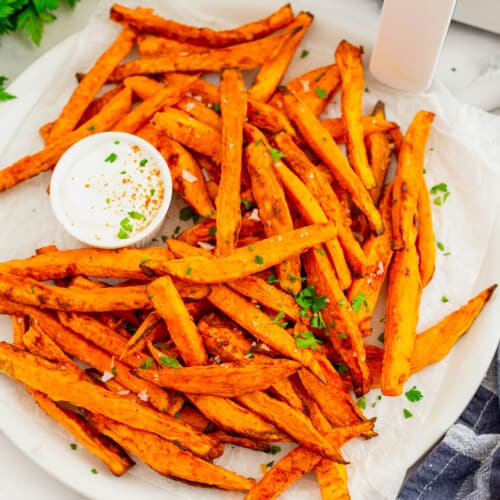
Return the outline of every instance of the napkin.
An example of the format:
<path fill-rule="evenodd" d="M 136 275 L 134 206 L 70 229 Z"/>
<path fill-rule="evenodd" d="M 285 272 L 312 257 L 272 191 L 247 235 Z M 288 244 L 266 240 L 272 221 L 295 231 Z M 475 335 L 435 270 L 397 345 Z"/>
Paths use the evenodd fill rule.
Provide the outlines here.
<path fill-rule="evenodd" d="M 458 103 L 438 84 L 425 95 L 401 94 L 381 86 L 367 75 L 363 110 L 368 115 L 378 99 L 385 101 L 388 119 L 397 121 L 405 131 L 418 109 L 434 111 L 436 116 L 426 152 L 426 179 L 429 186 L 445 182 L 451 194 L 443 205 L 432 204 L 436 237 L 447 250 L 438 254 L 436 275 L 423 294 L 418 331 L 425 329 L 461 305 L 500 275 L 490 248 L 496 234 L 495 222 L 498 209 L 500 142 L 500 119 Z M 407 469 L 434 443 L 460 412 L 472 395 L 483 374 L 474 374 L 476 364 L 486 369 L 498 340 L 498 329 L 492 327 L 491 310 L 496 300 L 494 296 L 479 322 L 446 360 L 411 377 L 405 389 L 417 386 L 424 396 L 421 402 L 411 403 L 404 397 L 379 399 L 379 391 L 371 391 L 366 397 L 366 416 L 377 418 L 378 437 L 367 441 L 355 440 L 344 446 L 345 457 L 349 462 L 349 486 L 353 499 L 370 500 L 395 498 Z M 0 150 L 3 165 L 42 147 L 36 132 L 39 126 L 56 117 L 75 86 L 74 73 L 87 70 L 100 52 L 108 46 L 120 29 L 106 18 L 112 1 L 106 0 L 101 3 L 86 29 L 63 47 L 70 57 L 47 56 L 37 70 L 44 78 L 33 77 L 16 82 L 18 95 L 29 95 L 33 105 L 21 108 L 11 101 L 0 119 L 0 137 L 7 133 L 10 141 Z M 51 211 L 45 190 L 51 175 L 46 173 L 0 195 L 0 260 L 30 256 L 38 246 L 57 244 L 61 249 L 79 246 L 58 225 Z M 336 45 L 343 38 L 365 46 L 368 61 L 370 43 L 375 28 L 360 24 L 355 8 L 337 0 L 329 2 L 294 1 L 294 11 L 309 10 L 317 15 L 300 48 L 309 50 L 308 58 L 295 58 L 283 81 L 316 67 L 331 63 Z M 196 488 L 158 476 L 139 464 L 124 478 L 111 483 L 104 472 L 89 486 L 81 477 L 78 459 L 65 460 L 65 479 L 90 496 L 104 498 L 102 487 L 112 488 L 116 496 L 129 493 L 134 487 L 147 493 L 151 500 L 161 493 L 172 498 L 242 498 L 239 494 Z M 229 0 L 195 0 L 183 3 L 140 0 L 141 5 L 153 7 L 160 14 L 183 22 L 223 29 L 266 15 L 281 3 L 263 0 L 235 4 Z M 58 427 L 40 414 L 33 415 L 32 404 L 19 386 L 2 378 L 0 382 L 0 427 L 14 429 L 17 421 L 23 421 L 24 430 L 46 455 L 57 461 L 57 451 L 68 438 Z M 216 462 L 245 475 L 261 478 L 261 465 L 270 461 L 269 456 L 228 446 L 225 454 Z M 319 490 L 312 475 L 307 475 L 285 493 L 283 499 L 320 499 Z M 374 320 L 374 344 L 383 329 L 383 312 L 379 311 Z M 165 224 L 162 234 L 171 234 L 178 222 L 175 210 Z M 0 338 L 10 338 L 10 328 L 7 318 L 0 318 Z M 339 116 L 338 97 L 326 110 L 325 116 Z M 403 409 L 410 409 L 414 417 L 405 420 Z M 282 446 L 284 451 L 272 458 L 277 461 L 289 448 Z M 136 6 L 137 1 L 123 0 L 124 5 Z M 462 385 L 457 387 L 455 380 L 462 376 Z"/>

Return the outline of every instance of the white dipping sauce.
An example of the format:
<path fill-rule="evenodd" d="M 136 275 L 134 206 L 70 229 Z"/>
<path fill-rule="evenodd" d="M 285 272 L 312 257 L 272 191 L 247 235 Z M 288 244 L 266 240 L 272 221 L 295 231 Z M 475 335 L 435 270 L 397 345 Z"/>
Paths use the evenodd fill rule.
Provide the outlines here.
<path fill-rule="evenodd" d="M 76 144 L 65 153 L 56 167 L 51 184 L 51 201 L 57 217 L 63 226 L 74 236 L 81 241 L 90 245 L 112 248 L 136 243 L 149 234 L 161 223 L 170 202 L 171 192 L 170 174 L 162 157 L 150 144 L 135 136 L 128 134 L 110 132 L 91 136 Z"/>

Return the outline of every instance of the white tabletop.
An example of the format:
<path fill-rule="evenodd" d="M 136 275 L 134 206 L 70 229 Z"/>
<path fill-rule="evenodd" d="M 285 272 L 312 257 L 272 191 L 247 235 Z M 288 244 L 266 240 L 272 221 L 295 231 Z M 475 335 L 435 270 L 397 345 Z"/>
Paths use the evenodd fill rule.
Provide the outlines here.
<path fill-rule="evenodd" d="M 457 23 L 452 23 L 443 50 L 436 75 L 460 101 L 500 114 L 500 36 Z M 0 432 L 0 466 L 2 471 L 0 485 L 0 498 L 7 498 L 11 500 L 84 500 L 82 496 L 74 492 L 49 475 L 27 458 Z M 80 30 L 84 27 L 98 0 L 86 0 L 78 3 L 76 8 L 72 11 L 64 5 L 58 14 L 58 21 L 47 26 L 41 45 L 38 49 L 20 35 L 10 35 L 1 39 L 0 46 L 0 74 L 9 77 L 10 82 L 46 51 L 71 34 Z M 374 8 L 366 8 L 366 16 L 373 16 Z M 371 4 L 376 0 L 355 0 L 362 3 Z"/>

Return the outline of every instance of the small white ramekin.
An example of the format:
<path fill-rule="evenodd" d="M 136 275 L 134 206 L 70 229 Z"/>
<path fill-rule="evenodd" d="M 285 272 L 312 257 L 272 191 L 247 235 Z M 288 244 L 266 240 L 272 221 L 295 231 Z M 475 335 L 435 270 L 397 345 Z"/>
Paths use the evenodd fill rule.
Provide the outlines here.
<path fill-rule="evenodd" d="M 53 172 L 50 189 L 50 199 L 52 208 L 57 219 L 67 232 L 82 243 L 94 247 L 110 249 L 129 246 L 140 247 L 148 245 L 159 232 L 170 205 L 172 194 L 172 181 L 169 169 L 162 155 L 148 142 L 134 135 L 120 132 L 105 132 L 95 134 L 85 138 L 72 146 L 62 155 Z M 128 224 L 122 227 L 117 220 L 118 213 L 122 213 L 122 221 L 128 218 Z M 119 154 L 113 153 L 118 149 L 122 152 Z M 126 232 L 123 227 L 132 229 Z M 133 225 L 141 229 L 134 230 Z M 147 198 L 148 191 L 152 198 Z"/>

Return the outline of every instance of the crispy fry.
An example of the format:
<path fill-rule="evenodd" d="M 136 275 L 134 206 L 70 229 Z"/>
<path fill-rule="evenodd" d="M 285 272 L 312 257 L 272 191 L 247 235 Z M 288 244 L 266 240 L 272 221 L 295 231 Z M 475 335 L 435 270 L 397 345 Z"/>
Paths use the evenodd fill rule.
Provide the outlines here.
<path fill-rule="evenodd" d="M 294 140 L 298 140 L 296 132 L 285 114 L 278 108 L 268 104 L 250 98 L 248 99 L 247 116 L 252 124 L 259 128 L 273 133 L 277 133 L 283 130 L 291 136 Z"/>
<path fill-rule="evenodd" d="M 410 374 L 410 364 L 415 342 L 421 292 L 421 281 L 418 268 L 418 257 L 415 246 L 412 246 L 395 252 L 390 265 L 388 273 L 386 308 L 386 318 L 384 338 L 384 357 L 381 380 L 381 387 L 383 395 L 401 395 L 404 384 Z"/>
<path fill-rule="evenodd" d="M 156 311 L 151 311 L 146 318 L 137 329 L 134 334 L 127 343 L 126 347 L 120 356 L 120 360 L 129 354 L 140 351 L 142 351 L 147 342 L 151 337 L 155 336 L 157 331 L 165 331 L 166 326 L 164 321 Z"/>
<path fill-rule="evenodd" d="M 423 288 L 431 281 L 434 274 L 436 258 L 436 245 L 433 228 L 431 204 L 429 193 L 425 182 L 422 178 L 422 185 L 419 192 L 417 203 L 418 233 L 417 232 L 416 246 L 419 258 L 419 270 Z"/>
<path fill-rule="evenodd" d="M 323 223 L 329 221 L 325 213 L 305 184 L 280 161 L 275 164 L 275 171 L 288 195 L 288 198 L 293 201 L 297 210 L 306 223 Z M 327 241 L 323 245 L 326 249 L 336 273 L 340 287 L 344 290 L 348 288 L 352 281 L 351 273 L 346 261 L 342 248 L 337 238 Z"/>
<path fill-rule="evenodd" d="M 380 117 L 374 116 L 361 116 L 360 118 L 365 138 L 369 137 L 372 134 L 376 134 L 385 132 L 389 132 L 393 130 L 398 130 L 397 125 L 395 122 L 388 121 Z M 341 118 L 327 118 L 319 120 L 326 129 L 337 143 L 345 142 L 346 129 L 344 123 Z"/>
<path fill-rule="evenodd" d="M 93 100 L 88 106 L 85 110 L 82 116 L 75 127 L 77 128 L 79 127 L 88 121 L 100 112 L 106 104 L 110 102 L 110 100 L 123 90 L 123 85 L 116 85 L 103 93 L 103 94 Z"/>
<path fill-rule="evenodd" d="M 346 295 L 350 305 L 357 301 L 361 304 L 357 309 L 354 316 L 364 336 L 371 332 L 370 320 L 378 299 L 393 253 L 391 245 L 392 238 L 391 223 L 392 197 L 392 183 L 385 188 L 379 205 L 379 209 L 383 219 L 385 231 L 382 235 L 376 236 L 372 235 L 365 244 L 364 248 L 368 256 L 369 260 L 375 264 L 375 269 L 371 271 L 359 278 L 354 280 Z"/>
<path fill-rule="evenodd" d="M 415 116 L 407 131 L 399 153 L 398 162 L 393 189 L 393 206 L 392 213 L 394 248 L 399 249 L 405 248 L 408 250 L 414 243 L 417 235 L 415 216 L 420 189 L 423 185 L 423 177 L 425 145 L 429 136 L 430 130 L 434 117 L 433 113 L 426 111 L 419 111 Z"/>
<path fill-rule="evenodd" d="M 146 76 L 136 75 L 138 76 L 132 76 L 124 79 L 123 84 L 126 87 L 130 88 L 133 92 L 136 95 L 143 101 L 148 99 L 152 97 L 161 90 L 165 88 L 161 83 L 154 79 Z M 187 78 L 182 84 L 187 85 L 189 80 Z"/>
<path fill-rule="evenodd" d="M 299 411 L 272 397 L 261 391 L 258 391 L 237 397 L 236 400 L 250 409 L 260 414 L 279 428 L 291 436 L 294 440 L 321 455 L 339 461 L 343 461 L 337 449 L 332 443 L 319 433 L 313 425 L 309 418 Z"/>
<path fill-rule="evenodd" d="M 327 131 L 316 118 L 312 112 L 293 93 L 281 91 L 281 97 L 286 113 L 300 131 L 305 140 L 332 172 L 339 183 L 350 195 L 355 203 L 366 216 L 373 230 L 379 235 L 384 231 L 380 215 L 374 205 L 369 194 L 359 179 L 354 173 L 346 159 Z"/>
<path fill-rule="evenodd" d="M 370 375 L 366 363 L 366 358 L 362 338 L 353 314 L 334 274 L 333 269 L 328 258 L 315 248 L 309 251 L 304 255 L 303 260 L 308 282 L 314 286 L 317 294 L 326 296 L 329 300 L 325 308 L 321 311 L 329 334 L 329 339 L 335 349 L 339 353 L 349 369 L 353 382 L 355 394 L 362 395 L 370 389 Z"/>
<path fill-rule="evenodd" d="M 177 108 L 187 112 L 196 119 L 206 124 L 211 126 L 218 131 L 222 131 L 222 120 L 219 114 L 202 102 L 190 97 L 185 97 L 176 104 Z"/>
<path fill-rule="evenodd" d="M 270 446 L 268 443 L 255 441 L 251 439 L 231 435 L 223 431 L 216 431 L 208 434 L 222 443 L 234 445 L 258 451 L 269 452 Z"/>
<path fill-rule="evenodd" d="M 315 474 L 320 487 L 321 495 L 324 500 L 349 500 L 350 496 L 348 491 L 347 472 L 346 465 L 337 463 L 327 459 L 323 459 L 315 466 Z"/>
<path fill-rule="evenodd" d="M 345 209 L 341 204 L 330 184 L 326 181 L 322 171 L 312 164 L 304 152 L 296 145 L 288 134 L 281 132 L 274 137 L 274 142 L 285 155 L 284 161 L 299 177 L 319 203 L 329 220 L 337 222 L 338 239 L 343 248 L 345 257 L 353 271 L 358 274 L 363 274 L 368 266 L 368 260 L 357 240 L 353 236 Z"/>
<path fill-rule="evenodd" d="M 219 105 L 220 101 L 219 94 L 219 87 L 208 82 L 199 77 L 191 86 L 191 93 L 195 98 L 200 97 L 204 103 L 212 105 Z M 190 78 L 190 75 L 181 73 L 167 73 L 163 76 L 163 80 L 166 85 L 178 84 Z"/>
<path fill-rule="evenodd" d="M 259 212 L 259 217 L 263 223 L 266 236 L 273 236 L 293 229 L 293 222 L 283 188 L 276 175 L 276 171 L 273 167 L 274 161 L 271 155 L 271 151 L 264 135 L 257 128 L 247 123 L 244 128 L 245 136 L 249 144 L 245 149 L 245 163 L 251 179 L 253 193 Z M 296 278 L 300 276 L 300 260 L 298 256 L 279 264 L 276 269 L 277 274 L 280 280 L 280 285 L 283 290 L 288 290 L 292 293 L 298 293 L 302 287 L 300 281 Z M 326 217 L 324 220 L 314 222 L 327 222 Z"/>
<path fill-rule="evenodd" d="M 326 224 L 315 224 L 307 226 L 256 242 L 251 249 L 247 247 L 236 249 L 233 254 L 218 258 L 207 256 L 197 256 L 178 259 L 159 261 L 149 261 L 143 264 L 143 268 L 149 269 L 152 273 L 167 274 L 195 283 L 220 283 L 241 278 L 274 266 L 292 256 L 302 253 L 305 249 L 333 238 L 335 234 L 335 228 L 332 223 Z"/>
<path fill-rule="evenodd" d="M 263 312 L 237 293 L 222 285 L 213 286 L 209 299 L 215 306 L 250 333 L 254 337 L 264 342 L 269 346 L 285 356 L 300 362 L 311 370 L 320 380 L 324 380 L 324 376 L 311 351 L 307 349 L 298 349 L 293 339 L 282 327 L 275 323 Z"/>
<path fill-rule="evenodd" d="M 176 345 L 185 363 L 189 366 L 203 365 L 207 364 L 208 358 L 196 325 L 187 310 L 170 277 L 165 276 L 154 281 L 148 285 L 148 293 L 155 308 L 167 324 L 172 339 Z"/>
<path fill-rule="evenodd" d="M 241 406 L 230 399 L 203 395 L 190 395 L 187 396 L 191 403 L 199 409 L 207 418 L 213 422 L 220 428 L 230 432 L 235 432 L 240 435 L 256 440 L 272 442 L 287 441 L 288 439 L 287 435 L 281 432 L 276 429 L 264 419 L 255 413 Z"/>
<path fill-rule="evenodd" d="M 159 370 L 150 370 L 135 372 L 140 376 L 162 387 L 166 387 L 179 391 L 194 394 L 203 394 L 224 397 L 235 397 L 250 392 L 267 389 L 271 384 L 296 372 L 301 365 L 294 361 L 282 359 L 278 360 L 251 360 L 198 367 L 178 368 Z"/>
<path fill-rule="evenodd" d="M 23 337 L 25 334 L 27 326 L 26 323 L 26 317 L 23 315 L 12 315 L 11 320 L 13 332 L 13 344 L 17 347 L 23 349 L 24 345 Z"/>
<path fill-rule="evenodd" d="M 370 189 L 376 188 L 376 182 L 373 173 L 368 164 L 361 121 L 362 109 L 362 97 L 364 89 L 364 80 L 362 60 L 362 48 L 355 46 L 343 39 L 336 48 L 335 58 L 342 80 L 342 95 L 341 102 L 342 116 L 346 129 L 346 144 L 348 156 L 351 164 L 366 188 Z"/>
<path fill-rule="evenodd" d="M 113 43 L 99 58 L 91 69 L 80 82 L 70 98 L 65 105 L 60 115 L 54 123 L 51 129 L 48 141 L 50 143 L 67 134 L 73 130 L 88 106 L 114 69 L 119 63 L 132 49 L 136 36 L 135 32 L 129 29 L 125 28 Z"/>
<path fill-rule="evenodd" d="M 121 132 L 133 133 L 146 124 L 157 111 L 165 106 L 173 106 L 181 99 L 183 94 L 190 88 L 190 82 L 186 82 L 184 85 L 164 87 L 151 97 L 147 99 L 137 106 L 117 123 L 114 125 L 113 130 Z M 193 75 L 192 80 L 197 78 Z"/>
<path fill-rule="evenodd" d="M 169 137 L 188 147 L 193 150 L 211 157 L 219 165 L 222 160 L 222 135 L 212 127 L 192 118 L 190 115 L 180 110 L 172 108 L 168 108 L 160 112 L 155 114 L 153 118 L 153 123 L 166 133 Z"/>
<path fill-rule="evenodd" d="M 275 56 L 265 62 L 261 67 L 252 85 L 249 89 L 249 95 L 254 99 L 261 101 L 266 102 L 271 98 L 284 75 L 299 44 L 313 20 L 312 14 L 305 12 L 300 12 L 295 18 L 288 29 L 293 34 L 283 44 Z"/>
<path fill-rule="evenodd" d="M 182 42 L 172 39 L 160 36 L 148 35 L 139 35 L 137 39 L 137 44 L 141 57 L 148 57 L 169 56 L 174 57 L 181 54 L 196 53 L 201 53 L 206 52 L 207 48 L 202 45 L 195 45 L 190 43 Z"/>
<path fill-rule="evenodd" d="M 280 29 L 291 23 L 293 19 L 293 14 L 290 4 L 285 5 L 269 16 L 260 20 L 235 28 L 223 31 L 215 31 L 209 28 L 199 28 L 185 25 L 154 15 L 151 11 L 142 9 L 131 9 L 118 4 L 113 4 L 110 14 L 111 19 L 117 22 L 124 23 L 141 32 L 152 33 L 184 42 L 192 43 L 209 47 L 222 47 L 260 38 Z"/>
<path fill-rule="evenodd" d="M 201 215 L 204 217 L 209 217 L 215 213 L 214 206 L 208 195 L 206 184 L 201 170 L 198 164 L 191 154 L 179 143 L 163 135 L 160 141 L 160 151 L 166 161 L 171 173 L 174 190 Z"/>
<path fill-rule="evenodd" d="M 53 167 L 65 151 L 76 142 L 94 133 L 105 131 L 111 129 L 115 123 L 121 119 L 129 110 L 131 105 L 131 93 L 130 89 L 123 89 L 108 103 L 103 108 L 99 113 L 74 131 L 62 136 L 58 137 L 42 150 L 38 152 L 24 157 L 17 161 L 11 165 L 0 170 L 0 192 L 12 187 L 21 182 L 37 175 Z"/>
<path fill-rule="evenodd" d="M 388 134 L 384 132 L 370 134 L 365 137 L 365 141 L 370 164 L 375 181 L 376 187 L 371 190 L 370 193 L 374 202 L 378 203 L 385 181 L 390 161 L 391 151 Z M 378 100 L 373 111 L 373 116 L 385 120 L 385 109 L 384 104 Z M 363 127 L 363 133 L 366 131 Z"/>
<path fill-rule="evenodd" d="M 240 198 L 240 191 L 242 163 L 243 124 L 246 117 L 246 102 L 245 89 L 241 74 L 238 68 L 226 68 L 221 73 L 220 93 L 221 103 L 221 111 L 223 122 L 222 137 L 221 175 L 216 202 L 217 211 L 216 218 L 216 243 L 215 254 L 219 256 L 230 255 L 233 251 L 237 241 L 241 223 Z"/>
<path fill-rule="evenodd" d="M 161 474 L 199 483 L 206 484 L 229 490 L 248 490 L 253 486 L 254 480 L 245 478 L 223 468 L 196 457 L 173 444 L 150 432 L 133 428 L 100 415 L 93 413 L 90 417 L 91 422 L 103 433 L 119 443 L 155 470 Z"/>
<path fill-rule="evenodd" d="M 205 432 L 210 425 L 210 421 L 198 410 L 192 406 L 185 404 L 179 411 L 178 415 L 181 420 L 197 430 L 201 432 Z"/>
<path fill-rule="evenodd" d="M 85 248 L 57 251 L 38 255 L 25 259 L 16 259 L 0 263 L 0 272 L 12 274 L 22 277 L 28 277 L 41 281 L 76 276 L 81 274 L 101 278 L 105 277 L 123 279 L 135 279 L 144 280 L 148 277 L 142 272 L 140 265 L 149 260 L 157 260 L 170 259 L 172 255 L 167 248 L 159 247 L 151 247 L 142 249 L 124 248 L 113 250 L 108 250 Z"/>
<path fill-rule="evenodd" d="M 169 440 L 174 440 L 179 442 L 194 453 L 203 456 L 211 456 L 220 452 L 214 440 L 208 436 L 198 433 L 175 418 L 148 408 L 136 404 L 72 374 L 60 369 L 60 365 L 52 363 L 17 349 L 4 342 L 0 342 L 0 371 L 16 379 L 34 389 L 44 393 L 51 399 L 55 401 L 67 401 L 93 412 L 99 412 L 103 415 L 136 428 L 156 433 Z"/>
<path fill-rule="evenodd" d="M 286 32 L 277 35 L 224 48 L 214 49 L 208 49 L 202 53 L 180 53 L 176 57 L 164 56 L 141 58 L 120 65 L 109 75 L 108 82 L 118 82 L 132 75 L 145 74 L 152 74 L 172 72 L 218 72 L 228 67 L 238 67 L 242 70 L 249 70 L 260 66 L 277 52 L 283 43 L 290 35 Z"/>

